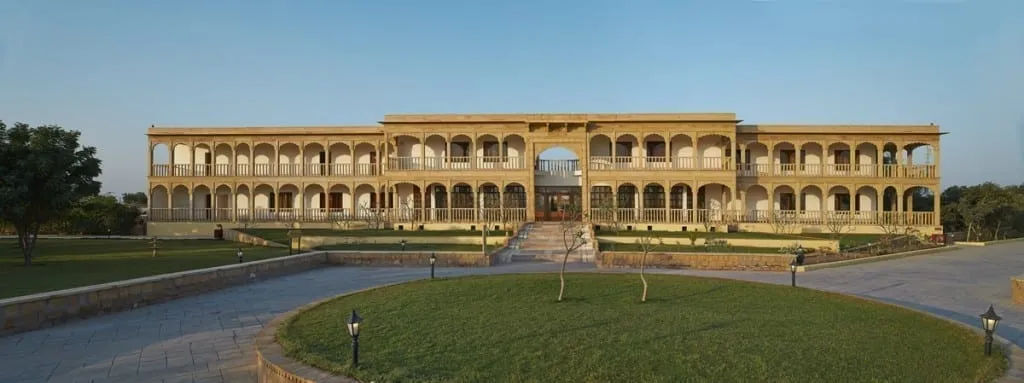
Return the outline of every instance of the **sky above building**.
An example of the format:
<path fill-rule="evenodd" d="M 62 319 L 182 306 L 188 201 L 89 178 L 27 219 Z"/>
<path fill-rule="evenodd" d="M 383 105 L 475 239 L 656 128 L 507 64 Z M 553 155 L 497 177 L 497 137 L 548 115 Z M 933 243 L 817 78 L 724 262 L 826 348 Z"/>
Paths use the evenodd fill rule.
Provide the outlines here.
<path fill-rule="evenodd" d="M 984 182 L 1021 183 L 1024 177 L 1024 0 L 960 1 L 835 0 L 622 1 L 318 0 L 198 0 L 152 1 L 0 0 L 0 120 L 57 125 L 82 131 L 85 144 L 96 146 L 103 164 L 104 191 L 116 193 L 146 190 L 146 128 L 152 125 L 316 125 L 373 124 L 388 113 L 734 112 L 747 123 L 855 124 L 937 124 L 950 133 L 942 138 L 941 155 L 943 185 Z"/>

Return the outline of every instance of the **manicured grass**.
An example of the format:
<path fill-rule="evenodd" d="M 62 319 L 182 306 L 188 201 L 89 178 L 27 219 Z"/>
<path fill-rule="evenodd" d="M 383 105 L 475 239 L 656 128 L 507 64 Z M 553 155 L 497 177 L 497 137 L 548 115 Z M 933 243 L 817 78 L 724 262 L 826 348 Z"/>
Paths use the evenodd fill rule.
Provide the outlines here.
<path fill-rule="evenodd" d="M 528 381 L 549 382 L 821 382 L 825 381 L 948 382 L 986 381 L 1001 375 L 1007 366 L 1001 354 L 986 358 L 982 354 L 983 337 L 958 325 L 892 306 L 806 289 L 714 279 L 651 274 L 648 303 L 639 303 L 641 287 L 637 274 L 568 274 L 565 302 L 555 302 L 559 285 L 557 274 L 533 274 L 427 280 L 377 289 L 329 301 L 293 318 L 280 329 L 276 337 L 289 355 L 305 363 L 337 373 L 348 374 L 367 382 L 421 381 L 482 382 Z M 351 343 L 344 324 L 353 308 L 364 318 L 361 328 L 359 369 L 350 368 Z"/>
<path fill-rule="evenodd" d="M 163 240 L 158 242 L 158 257 L 152 258 L 151 242 L 147 240 L 66 239 L 39 239 L 33 257 L 34 266 L 24 267 L 21 253 L 16 240 L 0 240 L 0 298 L 10 297 L 148 276 L 237 263 L 236 251 L 240 244 L 228 241 L 204 240 Z M 245 260 L 250 261 L 288 255 L 287 249 L 242 246 Z"/>
<path fill-rule="evenodd" d="M 705 253 L 711 252 L 734 253 L 779 254 L 781 248 L 767 247 L 746 247 L 740 246 L 714 247 L 708 248 L 702 245 L 694 246 L 690 246 L 688 241 L 683 244 L 666 243 L 654 246 L 652 252 L 670 252 Z M 599 249 L 602 251 L 612 251 L 639 252 L 643 250 L 640 245 L 635 243 L 616 243 L 599 241 Z"/>
<path fill-rule="evenodd" d="M 396 230 L 387 229 L 375 230 L 364 229 L 348 230 L 318 229 L 301 229 L 302 236 L 339 237 L 473 237 L 482 235 L 480 231 L 460 230 L 440 230 L 436 231 Z M 290 229 L 262 228 L 250 228 L 246 229 L 234 228 L 237 230 L 266 240 L 283 244 L 287 244 L 290 240 L 287 233 Z M 491 231 L 490 236 L 503 235 L 503 233 Z"/>
<path fill-rule="evenodd" d="M 408 243 L 405 248 L 405 251 L 423 251 L 456 252 L 481 252 L 482 248 L 480 244 L 436 244 Z M 353 244 L 337 244 L 320 246 L 316 249 L 325 250 L 358 251 L 358 250 L 371 251 L 402 251 L 402 246 L 398 243 L 355 243 Z M 487 249 L 488 253 L 500 248 L 491 244 Z"/>

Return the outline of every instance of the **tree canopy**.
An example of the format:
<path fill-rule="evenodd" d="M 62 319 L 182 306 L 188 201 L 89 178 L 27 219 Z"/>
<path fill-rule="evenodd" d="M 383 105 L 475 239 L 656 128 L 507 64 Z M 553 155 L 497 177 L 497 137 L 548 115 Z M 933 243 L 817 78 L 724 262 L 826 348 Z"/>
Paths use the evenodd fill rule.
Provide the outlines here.
<path fill-rule="evenodd" d="M 967 186 L 954 185 L 948 188 L 941 194 L 942 222 L 947 232 L 965 231 L 968 240 L 986 241 L 1024 236 L 1024 184 L 1003 186 L 990 182 L 977 185 Z"/>
<path fill-rule="evenodd" d="M 101 173 L 101 162 L 96 156 L 96 148 L 83 146 L 79 142 L 81 133 L 53 125 L 33 127 L 23 123 L 16 123 L 10 128 L 0 120 L 0 218 L 12 224 L 17 233 L 25 264 L 31 264 L 32 254 L 40 227 L 46 223 L 63 217 L 71 211 L 74 204 L 86 197 L 98 194 L 101 184 L 96 179 Z"/>

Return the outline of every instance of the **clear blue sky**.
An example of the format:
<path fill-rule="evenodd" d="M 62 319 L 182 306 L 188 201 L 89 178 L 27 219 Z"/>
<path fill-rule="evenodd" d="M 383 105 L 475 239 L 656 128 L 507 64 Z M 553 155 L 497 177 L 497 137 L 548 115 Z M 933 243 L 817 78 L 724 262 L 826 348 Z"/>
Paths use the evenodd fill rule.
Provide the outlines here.
<path fill-rule="evenodd" d="M 104 189 L 115 193 L 146 190 L 146 130 L 149 125 L 198 125 L 368 124 L 388 113 L 581 112 L 734 112 L 749 123 L 937 123 L 951 133 L 942 140 L 943 183 L 1024 182 L 1024 0 L 959 1 L 837 0 L 576 1 L 367 0 L 299 1 L 221 0 L 134 1 L 126 0 L 0 0 L 0 120 L 59 125 L 83 131 L 86 144 L 97 146 L 104 163 Z"/>

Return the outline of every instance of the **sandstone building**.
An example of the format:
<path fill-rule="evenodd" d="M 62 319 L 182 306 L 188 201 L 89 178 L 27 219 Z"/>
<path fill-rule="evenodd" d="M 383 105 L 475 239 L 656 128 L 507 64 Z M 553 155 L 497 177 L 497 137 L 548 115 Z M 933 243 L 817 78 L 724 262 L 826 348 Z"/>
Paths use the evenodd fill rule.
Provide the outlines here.
<path fill-rule="evenodd" d="M 880 232 L 887 225 L 913 226 L 925 234 L 941 232 L 938 197 L 923 206 L 915 196 L 924 188 L 939 195 L 939 126 L 929 125 L 744 125 L 733 113 L 660 114 L 463 114 L 387 115 L 378 125 L 314 127 L 149 127 L 149 233 L 156 235 L 206 234 L 219 224 L 229 228 L 246 224 L 262 227 L 287 226 L 301 221 L 303 227 L 356 227 L 378 220 L 401 230 L 465 228 L 559 219 L 567 203 L 582 207 L 594 224 L 637 230 L 684 230 L 703 229 L 764 231 L 825 232 L 840 225 L 853 232 Z M 541 153 L 560 146 L 578 159 L 541 160 Z"/>

